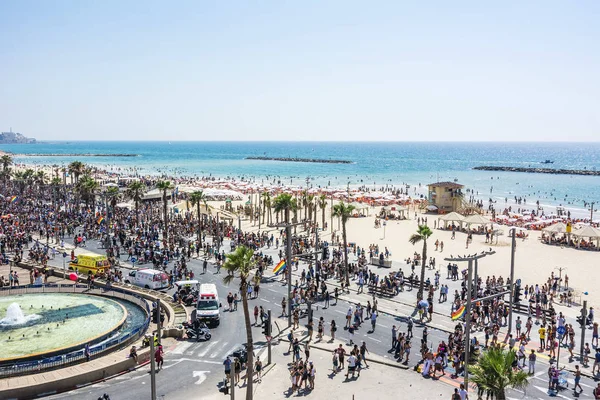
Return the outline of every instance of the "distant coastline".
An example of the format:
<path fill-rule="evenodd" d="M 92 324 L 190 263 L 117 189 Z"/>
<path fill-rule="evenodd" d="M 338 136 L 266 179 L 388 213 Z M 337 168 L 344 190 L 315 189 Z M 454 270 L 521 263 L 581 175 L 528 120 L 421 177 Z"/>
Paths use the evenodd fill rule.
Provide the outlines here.
<path fill-rule="evenodd" d="M 275 157 L 255 156 L 251 156 L 244 159 L 249 160 L 275 161 L 293 162 L 316 163 L 344 164 L 351 164 L 354 162 L 347 160 L 323 159 L 300 158 L 292 157 Z"/>

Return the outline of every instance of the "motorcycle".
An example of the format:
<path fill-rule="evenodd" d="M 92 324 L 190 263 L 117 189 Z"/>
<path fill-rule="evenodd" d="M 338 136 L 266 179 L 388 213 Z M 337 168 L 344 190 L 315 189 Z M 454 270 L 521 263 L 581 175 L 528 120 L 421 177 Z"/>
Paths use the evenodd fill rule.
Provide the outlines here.
<path fill-rule="evenodd" d="M 185 329 L 186 335 L 189 339 L 196 339 L 196 341 L 204 340 L 207 341 L 211 339 L 211 333 L 209 328 L 203 323 L 199 323 L 197 327 L 194 327 L 194 324 L 191 324 L 184 321 L 183 325 Z"/>

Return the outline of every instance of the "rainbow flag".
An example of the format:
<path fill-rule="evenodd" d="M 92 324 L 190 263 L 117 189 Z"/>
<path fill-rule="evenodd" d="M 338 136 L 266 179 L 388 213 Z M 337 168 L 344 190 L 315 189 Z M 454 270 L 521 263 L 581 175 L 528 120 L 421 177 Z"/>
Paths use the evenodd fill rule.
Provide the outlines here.
<path fill-rule="evenodd" d="M 466 314 L 466 309 L 465 304 L 458 309 L 459 310 L 454 311 L 451 315 L 452 320 L 454 321 L 459 319 L 464 316 L 465 312 Z"/>
<path fill-rule="evenodd" d="M 104 217 L 100 216 L 102 217 L 98 218 L 97 223 L 100 224 L 104 221 Z"/>
<path fill-rule="evenodd" d="M 287 265 L 285 260 L 281 260 L 275 267 L 273 270 L 273 274 L 274 272 L 277 276 L 280 272 L 282 272 L 286 269 Z"/>
<path fill-rule="evenodd" d="M 10 203 L 13 203 L 17 201 L 18 200 L 18 196 L 14 195 L 16 196 L 12 196 L 10 199 Z"/>

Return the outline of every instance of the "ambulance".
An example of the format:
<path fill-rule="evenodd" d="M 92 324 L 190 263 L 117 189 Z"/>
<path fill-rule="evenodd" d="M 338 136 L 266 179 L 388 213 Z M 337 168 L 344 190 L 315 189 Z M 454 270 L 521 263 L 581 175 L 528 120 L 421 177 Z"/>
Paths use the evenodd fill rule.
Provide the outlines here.
<path fill-rule="evenodd" d="M 219 312 L 220 304 L 217 289 L 215 284 L 201 284 L 199 291 L 198 301 L 195 314 L 197 319 L 204 322 L 208 325 L 218 326 L 220 322 L 220 316 Z"/>
<path fill-rule="evenodd" d="M 152 269 L 138 269 L 140 270 L 130 271 L 129 276 L 125 279 L 125 283 L 131 284 L 148 289 L 158 290 L 169 287 L 169 278 L 167 274 L 161 271 Z"/>
<path fill-rule="evenodd" d="M 91 254 L 79 254 L 73 261 L 69 263 L 69 269 L 76 271 L 81 274 L 88 274 L 101 275 L 110 270 L 110 264 L 106 256 Z"/>

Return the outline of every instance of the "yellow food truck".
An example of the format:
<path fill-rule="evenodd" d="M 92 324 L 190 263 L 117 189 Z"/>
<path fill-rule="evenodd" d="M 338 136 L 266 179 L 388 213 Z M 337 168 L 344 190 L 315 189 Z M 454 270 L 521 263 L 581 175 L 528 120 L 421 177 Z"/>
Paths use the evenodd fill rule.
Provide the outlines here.
<path fill-rule="evenodd" d="M 87 274 L 91 273 L 95 275 L 102 274 L 106 272 L 110 269 L 110 264 L 106 256 L 89 254 L 79 254 L 73 261 L 69 263 L 69 270 L 75 270 L 82 274 Z"/>

